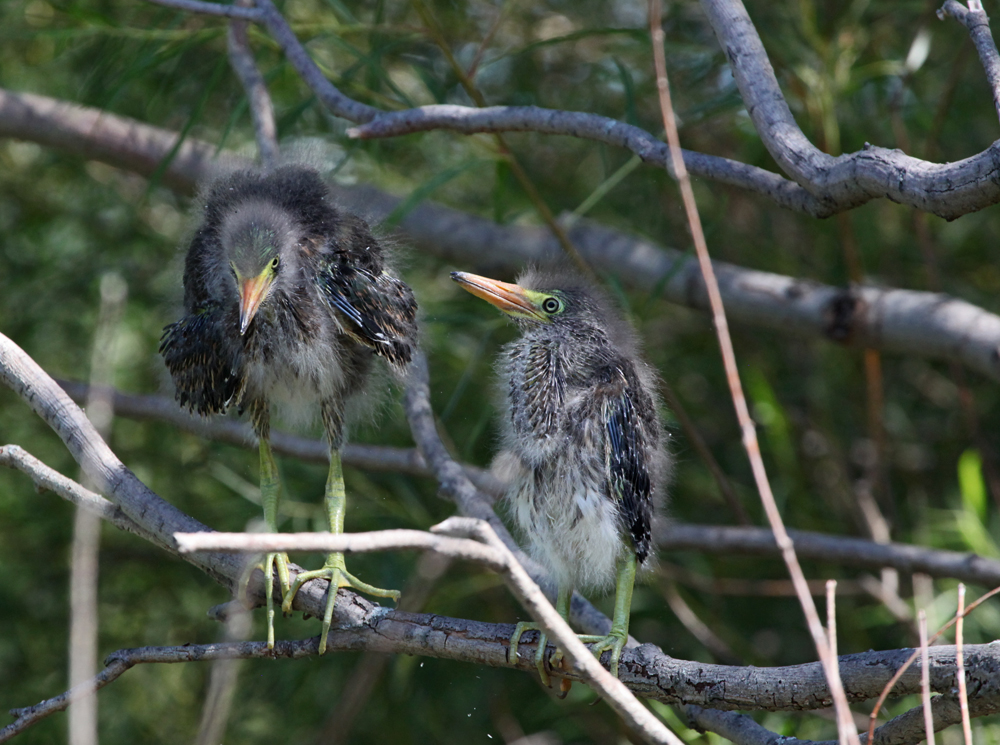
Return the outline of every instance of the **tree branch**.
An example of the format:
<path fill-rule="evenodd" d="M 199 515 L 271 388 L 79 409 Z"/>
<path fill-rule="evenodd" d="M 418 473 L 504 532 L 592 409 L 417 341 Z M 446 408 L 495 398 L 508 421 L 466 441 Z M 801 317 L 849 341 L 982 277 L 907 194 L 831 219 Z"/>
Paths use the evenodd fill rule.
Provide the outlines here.
<path fill-rule="evenodd" d="M 222 416 L 202 417 L 190 414 L 179 407 L 175 400 L 169 397 L 128 394 L 115 390 L 110 392 L 115 414 L 138 420 L 164 421 L 182 430 L 204 438 L 256 450 L 257 437 L 248 423 Z M 434 477 L 417 449 L 352 443 L 347 443 L 341 451 L 344 464 L 359 469 L 378 472 L 388 471 L 423 477 Z M 329 445 L 320 439 L 312 439 L 272 429 L 270 440 L 274 452 L 312 463 L 329 464 Z M 494 497 L 502 494 L 502 486 L 489 471 L 469 465 L 463 465 L 466 475 L 480 490 Z M 78 403 L 85 402 L 89 389 L 89 385 L 76 381 L 58 380 L 58 384 Z"/>
<path fill-rule="evenodd" d="M 716 156 L 683 151 L 683 159 L 690 173 L 761 194 L 782 206 L 817 217 L 827 217 L 883 197 L 951 220 L 1000 202 L 1000 140 L 973 157 L 953 163 L 935 164 L 892 150 L 868 145 L 864 150 L 835 158 L 820 151 L 806 138 L 792 116 L 753 23 L 740 0 L 703 0 L 703 5 L 730 65 L 754 126 L 771 155 L 795 183 L 764 170 Z M 645 130 L 603 116 L 526 106 L 498 106 L 478 109 L 448 104 L 426 106 L 389 113 L 350 99 L 325 78 L 270 0 L 258 0 L 259 18 L 302 78 L 332 113 L 362 125 L 348 131 L 349 136 L 368 139 L 441 129 L 463 133 L 529 131 L 588 139 L 629 149 L 649 164 L 668 169 L 669 149 Z M 188 9 L 193 0 L 150 0 L 162 5 Z"/>
<path fill-rule="evenodd" d="M 231 66 L 237 75 L 245 91 L 250 109 L 261 162 L 265 169 L 273 167 L 278 162 L 279 150 L 273 105 L 265 82 L 258 69 L 249 45 L 247 21 L 234 19 L 229 26 L 227 37 L 227 48 Z M 252 4 L 251 0 L 237 0 L 236 5 L 249 8 Z"/>
<path fill-rule="evenodd" d="M 956 0 L 947 0 L 937 12 L 938 18 L 942 20 L 948 16 L 955 18 L 966 27 L 979 56 L 992 92 L 995 109 L 1000 117 L 1000 56 L 989 26 L 989 19 L 983 8 L 981 0 L 970 0 L 968 9 Z"/>
<path fill-rule="evenodd" d="M 840 288 L 713 261 L 725 307 L 734 321 L 783 333 L 823 339 L 918 357 L 958 362 L 991 379 L 1000 381 L 1000 316 L 945 294 L 876 287 Z M 29 94 L 18 94 L 0 89 L 0 136 L 24 139 L 149 176 L 173 148 L 177 134 L 97 110 Z M 548 263 L 558 260 L 561 249 L 546 229 L 501 225 L 439 205 L 425 202 L 410 212 L 398 226 L 426 253 L 484 271 L 517 271 L 525 262 Z M 646 291 L 659 290 L 667 301 L 702 310 L 707 309 L 707 297 L 696 261 L 679 251 L 661 248 L 650 241 L 580 220 L 570 230 L 571 239 L 593 268 L 618 276 L 626 285 Z M 183 192 L 192 193 L 197 182 L 213 170 L 214 145 L 187 138 L 163 175 L 166 183 Z M 331 190 L 344 206 L 377 221 L 392 212 L 400 200 L 369 186 L 332 185 Z M 226 152 L 226 162 L 242 162 Z"/>
<path fill-rule="evenodd" d="M 635 698 L 619 679 L 609 673 L 580 640 L 552 605 L 504 543 L 486 521 L 470 518 L 451 518 L 427 531 L 393 530 L 346 535 L 320 534 L 176 534 L 175 538 L 182 552 L 232 550 L 247 552 L 302 550 L 344 553 L 364 553 L 389 550 L 412 549 L 429 550 L 449 558 L 475 562 L 501 575 L 511 591 L 535 620 L 539 622 L 584 681 L 599 693 L 633 730 L 646 742 L 682 745 L 681 741 Z M 285 547 L 277 549 L 268 548 L 276 545 Z"/>

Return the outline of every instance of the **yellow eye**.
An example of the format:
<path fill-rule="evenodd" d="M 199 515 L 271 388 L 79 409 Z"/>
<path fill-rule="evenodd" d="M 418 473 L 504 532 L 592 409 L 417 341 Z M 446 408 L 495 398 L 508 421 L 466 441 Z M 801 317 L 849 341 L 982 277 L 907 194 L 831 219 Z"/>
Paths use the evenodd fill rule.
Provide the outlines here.
<path fill-rule="evenodd" d="M 549 314 L 554 314 L 562 312 L 565 307 L 564 303 L 558 298 L 550 296 L 543 301 L 541 306 L 543 311 Z"/>
<path fill-rule="evenodd" d="M 273 270 L 277 270 L 278 267 L 280 262 L 279 257 L 275 257 L 271 260 L 270 264 L 270 268 Z"/>

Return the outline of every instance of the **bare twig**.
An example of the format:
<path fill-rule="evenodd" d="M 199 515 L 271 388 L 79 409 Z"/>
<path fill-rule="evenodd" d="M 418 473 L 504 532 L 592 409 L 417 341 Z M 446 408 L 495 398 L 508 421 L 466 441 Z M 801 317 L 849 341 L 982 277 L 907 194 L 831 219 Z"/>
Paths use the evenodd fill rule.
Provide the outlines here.
<path fill-rule="evenodd" d="M 921 696 L 927 744 L 934 745 L 934 721 L 931 706 L 930 681 L 929 667 L 927 627 L 927 619 L 925 610 L 921 609 L 918 613 L 918 626 L 920 643 L 919 650 L 921 657 Z"/>
<path fill-rule="evenodd" d="M 204 2 L 200 0 L 148 0 L 156 4 L 188 12 L 219 16 L 258 22 L 262 20 L 263 14 L 261 10 L 257 8 L 244 7 L 240 5 L 227 5 L 211 2 Z"/>
<path fill-rule="evenodd" d="M 887 566 L 904 573 L 922 572 L 935 577 L 950 577 L 987 586 L 1000 585 L 1000 561 L 966 553 L 938 550 L 898 543 L 882 544 L 863 539 L 844 536 L 832 536 L 814 532 L 789 530 L 799 557 L 876 570 Z M 656 533 L 656 541 L 661 551 L 693 551 L 724 555 L 741 554 L 775 556 L 780 550 L 771 531 L 765 528 L 694 525 L 674 523 L 661 527 Z"/>
<path fill-rule="evenodd" d="M 249 43 L 246 20 L 234 20 L 230 23 L 227 38 L 227 45 L 230 63 L 245 90 L 254 126 L 255 135 L 262 165 L 265 169 L 272 168 L 278 161 L 279 151 L 273 105 L 264 80 L 255 62 Z M 237 0 L 236 5 L 242 7 L 252 7 L 252 0 Z"/>
<path fill-rule="evenodd" d="M 1000 335 L 1000 316 L 948 295 L 880 287 L 833 287 L 713 261 L 725 305 L 733 321 L 790 334 L 878 348 L 883 351 L 960 363 L 992 380 L 1000 381 L 1000 360 L 995 353 Z M 116 115 L 32 94 L 18 94 L 0 89 L 0 136 L 25 139 L 145 175 L 152 174 L 177 141 L 177 134 Z M 399 226 L 423 251 L 484 271 L 515 271 L 525 263 L 550 263 L 561 255 L 558 245 L 545 228 L 504 226 L 439 205 L 424 203 L 408 213 Z M 569 233 L 575 245 L 594 268 L 614 275 L 630 287 L 661 292 L 664 300 L 704 310 L 709 304 L 697 262 L 681 252 L 663 248 L 646 240 L 580 220 Z M 187 137 L 163 174 L 165 184 L 187 193 L 211 171 L 216 146 Z M 377 222 L 398 206 L 400 200 L 370 186 L 330 186 L 338 201 Z M 225 152 L 229 161 L 243 164 Z"/>
<path fill-rule="evenodd" d="M 906 661 L 885 685 L 870 715 L 870 720 L 868 732 L 868 737 L 870 742 L 878 714 L 887 697 L 901 678 L 906 674 L 913 662 L 921 653 L 921 649 L 913 651 Z M 1000 587 L 996 587 L 965 608 L 961 616 L 962 619 L 982 603 L 1000 592 Z M 959 620 L 960 616 L 956 614 L 950 621 L 939 629 L 927 642 L 931 645 Z"/>
<path fill-rule="evenodd" d="M 840 677 L 838 661 L 825 634 L 805 578 L 775 502 L 760 452 L 755 426 L 749 412 L 740 379 L 723 303 L 715 277 L 690 179 L 682 156 L 666 71 L 660 0 L 649 0 L 649 20 L 660 105 L 671 153 L 674 175 L 679 184 L 692 237 L 709 296 L 713 318 L 732 398 L 759 494 L 776 540 L 794 584 L 830 688 L 837 715 L 839 737 L 854 745 L 860 744 Z"/>
<path fill-rule="evenodd" d="M 660 389 L 669 408 L 681 425 L 687 438 L 710 472 L 722 496 L 739 524 L 745 526 L 752 525 L 752 522 L 730 481 L 713 455 L 696 424 L 687 413 L 686 409 L 671 385 L 661 378 Z"/>
<path fill-rule="evenodd" d="M 966 589 L 964 583 L 959 583 L 957 589 L 956 638 L 956 676 L 958 684 L 959 700 L 962 719 L 963 735 L 965 745 L 972 745 L 971 721 L 969 712 L 967 684 L 965 673 L 963 646 L 964 642 L 963 638 L 965 605 L 965 595 Z"/>
<path fill-rule="evenodd" d="M 967 8 L 955 0 L 947 0 L 937 12 L 938 18 L 942 20 L 949 16 L 956 19 L 966 27 L 978 53 L 992 92 L 995 109 L 1000 117 L 1000 56 L 989 26 L 989 19 L 980 0 L 969 0 Z"/>
<path fill-rule="evenodd" d="M 511 171 L 534 206 L 536 211 L 556 238 L 564 252 L 584 275 L 595 281 L 597 278 L 592 269 L 573 244 L 566 230 L 556 219 L 547 203 L 502 134 L 498 133 L 494 135 L 498 150 L 505 155 Z M 485 97 L 455 58 L 451 51 L 443 32 L 432 12 L 422 0 L 413 0 L 412 4 L 420 17 L 427 31 L 441 51 L 459 82 L 478 108 L 486 107 Z"/>

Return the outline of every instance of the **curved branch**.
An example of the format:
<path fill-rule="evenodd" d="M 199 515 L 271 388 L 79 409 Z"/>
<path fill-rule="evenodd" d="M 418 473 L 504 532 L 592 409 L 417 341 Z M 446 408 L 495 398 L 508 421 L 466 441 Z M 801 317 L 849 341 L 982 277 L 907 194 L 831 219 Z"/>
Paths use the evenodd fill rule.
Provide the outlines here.
<path fill-rule="evenodd" d="M 257 66 L 249 44 L 247 21 L 234 19 L 229 26 L 227 37 L 227 48 L 231 66 L 238 77 L 245 91 L 252 118 L 261 163 L 266 168 L 272 168 L 277 162 L 280 154 L 279 149 L 273 104 L 265 82 Z M 253 4 L 246 0 L 237 3 L 237 7 L 248 7 Z"/>
<path fill-rule="evenodd" d="M 956 0 L 947 0 L 936 13 L 941 20 L 948 16 L 954 17 L 966 27 L 979 56 L 992 92 L 995 109 L 1000 117 L 1000 55 L 989 27 L 989 19 L 979 1 L 974 5 L 970 1 L 968 9 Z"/>
<path fill-rule="evenodd" d="M 793 334 L 867 346 L 886 351 L 961 363 L 993 380 L 1000 380 L 1000 316 L 949 295 L 888 288 L 864 287 L 840 288 L 714 261 L 725 306 L 734 321 Z M 18 94 L 0 89 L 0 136 L 25 139 L 149 176 L 174 146 L 176 133 L 96 110 L 30 94 Z M 485 271 L 516 271 L 526 262 L 544 263 L 557 261 L 562 254 L 547 229 L 502 225 L 433 203 L 423 203 L 407 214 L 398 227 L 425 252 Z M 697 263 L 687 255 L 641 238 L 579 220 L 570 231 L 571 239 L 591 266 L 621 278 L 625 284 L 645 291 L 659 290 L 668 301 L 703 310 L 708 304 Z M 163 175 L 167 183 L 182 192 L 193 193 L 196 183 L 214 170 L 214 145 L 187 138 Z M 332 185 L 331 190 L 344 206 L 377 221 L 391 213 L 401 200 L 369 186 Z M 243 162 L 226 152 L 226 162 Z"/>
<path fill-rule="evenodd" d="M 792 182 L 768 171 L 720 157 L 683 151 L 684 161 L 690 173 L 764 195 L 782 206 L 817 217 L 827 217 L 883 197 L 951 220 L 1000 202 L 1000 140 L 975 156 L 953 163 L 937 164 L 911 157 L 899 151 L 867 145 L 862 151 L 834 158 L 815 148 L 797 125 L 782 94 L 756 29 L 740 0 L 703 0 L 703 5 L 730 65 L 747 110 L 765 146 Z M 348 98 L 326 79 L 270 0 L 258 0 L 259 18 L 305 82 L 334 114 L 362 125 L 347 131 L 350 136 L 362 138 L 386 137 L 437 129 L 466 133 L 524 131 L 573 136 L 627 148 L 649 163 L 668 168 L 669 148 L 647 131 L 604 116 L 527 106 L 501 106 L 479 109 L 454 105 L 434 105 L 388 113 Z M 159 4 L 180 7 L 181 0 L 151 0 Z"/>

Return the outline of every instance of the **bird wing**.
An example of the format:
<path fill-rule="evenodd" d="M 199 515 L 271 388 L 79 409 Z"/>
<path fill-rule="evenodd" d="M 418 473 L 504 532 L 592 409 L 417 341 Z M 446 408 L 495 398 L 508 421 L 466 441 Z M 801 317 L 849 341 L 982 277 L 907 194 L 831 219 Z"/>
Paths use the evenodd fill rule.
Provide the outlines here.
<path fill-rule="evenodd" d="M 399 370 L 410 362 L 417 339 L 416 304 L 412 291 L 407 284 L 383 272 L 376 274 L 360 268 L 340 263 L 329 265 L 327 270 L 320 273 L 317 280 L 323 296 L 342 319 L 342 327 L 353 339 L 370 348 Z"/>
<path fill-rule="evenodd" d="M 242 381 L 242 356 L 238 348 L 228 343 L 222 332 L 222 311 L 219 307 L 209 306 L 165 327 L 160 343 L 159 350 L 174 380 L 177 398 L 182 406 L 203 415 L 224 412 L 232 399 L 240 393 Z"/>
<path fill-rule="evenodd" d="M 651 528 L 651 483 L 647 461 L 647 434 L 636 410 L 633 391 L 626 376 L 620 368 L 615 368 L 615 380 L 602 391 L 607 395 L 602 408 L 605 414 L 606 442 L 605 448 L 610 490 L 618 506 L 619 514 L 632 539 L 638 561 L 642 564 L 649 552 Z"/>

